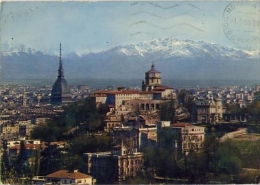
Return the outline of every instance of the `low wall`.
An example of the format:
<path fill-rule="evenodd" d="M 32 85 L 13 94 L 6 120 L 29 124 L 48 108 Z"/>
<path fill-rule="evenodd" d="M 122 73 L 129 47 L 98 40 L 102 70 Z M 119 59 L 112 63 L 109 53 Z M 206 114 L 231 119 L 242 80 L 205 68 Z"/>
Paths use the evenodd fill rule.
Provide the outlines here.
<path fill-rule="evenodd" d="M 236 130 L 238 131 L 231 132 L 226 134 L 219 139 L 219 142 L 223 142 L 227 140 L 228 139 L 230 139 L 236 137 L 240 135 L 246 134 L 247 132 L 247 128 L 244 128 L 240 129 Z"/>

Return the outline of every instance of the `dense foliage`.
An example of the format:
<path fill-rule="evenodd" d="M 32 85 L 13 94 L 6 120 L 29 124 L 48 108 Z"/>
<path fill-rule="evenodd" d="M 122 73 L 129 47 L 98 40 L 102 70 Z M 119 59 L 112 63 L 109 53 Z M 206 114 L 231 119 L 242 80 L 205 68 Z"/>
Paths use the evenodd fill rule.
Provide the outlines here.
<path fill-rule="evenodd" d="M 2 157 L 2 161 L 1 165 L 2 169 L 2 179 L 4 182 L 13 184 L 17 183 L 21 184 L 25 183 L 29 183 L 28 179 L 30 179 L 35 175 L 46 175 L 61 169 L 65 169 L 70 170 L 77 169 L 81 170 L 83 167 L 83 153 L 88 152 L 92 152 L 107 151 L 111 149 L 111 138 L 109 134 L 104 134 L 99 131 L 103 131 L 105 116 L 108 110 L 108 107 L 102 104 L 97 108 L 95 103 L 92 99 L 88 98 L 82 101 L 76 102 L 67 107 L 63 113 L 59 116 L 55 117 L 46 124 L 35 128 L 32 132 L 31 138 L 47 142 L 47 146 L 40 149 L 35 152 L 34 156 L 30 156 L 30 159 L 26 152 L 24 143 L 21 141 L 20 152 L 16 155 L 9 158 L 5 147 Z M 60 148 L 49 143 L 54 141 L 65 141 L 66 145 L 65 148 Z"/>
<path fill-rule="evenodd" d="M 72 138 L 76 135 L 77 136 L 80 134 L 85 134 L 88 132 L 93 132 L 102 131 L 104 126 L 104 122 L 105 116 L 108 110 L 107 106 L 101 104 L 97 109 L 95 102 L 89 98 L 82 101 L 75 102 L 68 107 L 61 116 L 55 117 L 46 124 L 48 125 L 43 125 L 35 128 L 32 132 L 31 137 L 33 139 L 39 139 L 46 142 L 66 140 Z"/>
<path fill-rule="evenodd" d="M 172 99 L 168 101 L 165 101 L 165 103 L 161 104 L 160 116 L 160 120 L 167 121 L 171 121 L 171 123 L 174 123 L 175 121 L 175 101 Z"/>
<path fill-rule="evenodd" d="M 187 155 L 183 154 L 180 157 L 173 148 L 172 144 L 176 137 L 174 134 L 170 134 L 166 128 L 160 134 L 163 145 L 151 146 L 142 149 L 145 156 L 145 171 L 135 179 L 130 180 L 130 182 L 141 182 L 139 183 L 152 182 L 187 183 L 212 183 L 216 182 L 229 183 L 256 183 L 257 173 L 252 174 L 246 171 L 245 168 L 260 168 L 260 144 L 256 142 L 252 143 L 248 141 L 243 143 L 228 140 L 220 144 L 216 137 L 212 135 L 206 137 L 203 148 L 198 152 L 190 151 Z M 157 177 L 162 177 L 163 179 L 156 178 L 154 179 L 150 177 L 154 175 Z M 245 148 L 246 143 L 251 143 Z M 146 179 L 142 181 L 141 178 Z"/>

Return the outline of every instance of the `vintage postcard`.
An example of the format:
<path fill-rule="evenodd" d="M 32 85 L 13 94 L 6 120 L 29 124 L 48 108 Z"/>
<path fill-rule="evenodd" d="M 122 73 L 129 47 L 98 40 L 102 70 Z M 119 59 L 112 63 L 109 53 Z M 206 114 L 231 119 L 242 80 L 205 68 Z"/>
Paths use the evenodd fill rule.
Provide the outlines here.
<path fill-rule="evenodd" d="M 52 183 L 81 184 L 128 183 L 132 184 L 183 183 L 260 183 L 260 147 L 259 143 L 260 125 L 260 5 L 259 1 L 64 1 L 2 1 L 0 5 L 0 60 L 1 64 L 0 83 L 1 181 L 7 184 L 33 183 L 38 184 Z"/>

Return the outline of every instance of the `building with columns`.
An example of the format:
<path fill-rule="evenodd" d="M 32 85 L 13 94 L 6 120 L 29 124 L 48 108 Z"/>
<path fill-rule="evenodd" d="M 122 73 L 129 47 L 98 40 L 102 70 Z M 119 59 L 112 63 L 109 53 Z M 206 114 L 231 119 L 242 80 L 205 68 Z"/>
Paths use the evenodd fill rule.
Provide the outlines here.
<path fill-rule="evenodd" d="M 117 110 L 123 106 L 128 102 L 128 105 L 140 106 L 140 109 L 145 110 L 159 110 L 160 104 L 165 100 L 176 100 L 176 94 L 172 87 L 165 86 L 161 84 L 161 73 L 155 69 L 155 65 L 151 65 L 151 70 L 145 73 L 145 82 L 143 81 L 142 87 L 142 91 L 134 90 L 128 90 L 125 88 L 120 87 L 118 90 L 100 90 L 94 92 L 94 98 L 97 105 L 101 103 L 109 105 L 114 107 L 114 110 Z M 145 101 L 142 103 L 137 105 L 136 101 Z"/>

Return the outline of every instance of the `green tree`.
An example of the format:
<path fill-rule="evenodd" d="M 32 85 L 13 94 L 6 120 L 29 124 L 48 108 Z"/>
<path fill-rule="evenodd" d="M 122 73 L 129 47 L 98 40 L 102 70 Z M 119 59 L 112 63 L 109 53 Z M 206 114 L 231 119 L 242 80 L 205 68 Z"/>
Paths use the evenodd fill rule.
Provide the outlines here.
<path fill-rule="evenodd" d="M 149 146 L 143 149 L 144 153 L 145 160 L 144 163 L 146 170 L 147 174 L 155 172 L 158 176 L 161 176 L 165 178 L 165 179 L 171 177 L 175 177 L 181 174 L 183 172 L 182 171 L 178 166 L 176 161 L 177 157 L 177 151 L 176 145 L 177 139 L 177 135 L 172 132 L 172 129 L 168 128 L 162 128 L 162 130 L 158 132 L 158 145 L 154 147 L 153 146 Z"/>
<path fill-rule="evenodd" d="M 171 100 L 168 100 L 161 104 L 160 116 L 160 120 L 167 121 L 171 121 L 171 123 L 174 123 L 175 121 L 175 102 L 172 98 Z"/>
<path fill-rule="evenodd" d="M 250 151 L 252 152 L 250 156 L 253 160 L 255 163 L 257 168 L 260 170 L 260 144 L 256 143 L 257 144 L 253 145 L 253 149 Z"/>
<path fill-rule="evenodd" d="M 108 108 L 106 105 L 102 104 L 97 108 L 95 103 L 92 99 L 88 98 L 83 101 L 76 102 L 72 104 L 66 109 L 62 115 L 55 117 L 51 120 L 45 125 L 37 127 L 32 131 L 31 136 L 32 139 L 40 139 L 43 141 L 51 142 L 52 141 L 59 141 L 69 139 L 74 137 L 78 137 L 78 134 L 85 134 L 87 131 L 92 132 L 103 131 L 104 127 L 104 122 L 105 118 Z M 76 131 L 70 134 L 65 134 L 74 129 Z"/>
<path fill-rule="evenodd" d="M 11 167 L 9 159 L 9 156 L 7 150 L 6 142 L 4 142 L 3 146 L 3 150 L 1 162 L 1 172 L 2 182 L 6 182 L 10 177 L 10 173 Z"/>
<path fill-rule="evenodd" d="M 31 173 L 29 165 L 29 160 L 28 162 L 29 157 L 27 155 L 24 141 L 21 141 L 20 146 L 20 148 L 19 153 L 15 162 L 14 166 L 16 170 L 18 177 L 26 177 L 30 176 Z"/>
<path fill-rule="evenodd" d="M 233 145 L 231 141 L 228 140 L 220 144 L 217 151 L 218 163 L 219 172 L 233 174 L 238 174 L 242 169 L 242 162 L 240 158 L 240 154 L 241 156 L 239 149 L 235 146 Z"/>
<path fill-rule="evenodd" d="M 90 152 L 94 152 L 109 151 L 111 148 L 111 139 L 110 135 L 102 134 L 104 135 L 97 135 L 91 134 L 93 135 L 84 135 L 79 137 L 72 140 L 71 143 L 70 147 L 69 152 L 73 154 L 82 155 L 82 153 Z"/>
<path fill-rule="evenodd" d="M 179 93 L 177 94 L 178 102 L 184 106 L 190 113 L 192 109 L 192 102 L 194 98 L 194 97 L 190 95 L 189 91 L 185 89 L 180 89 Z"/>
<path fill-rule="evenodd" d="M 63 165 L 62 154 L 60 150 L 56 148 L 56 146 L 50 145 L 48 147 L 43 150 L 42 150 L 41 154 L 40 167 L 40 173 L 38 174 L 45 176 L 43 175 L 47 175 L 61 169 Z"/>

